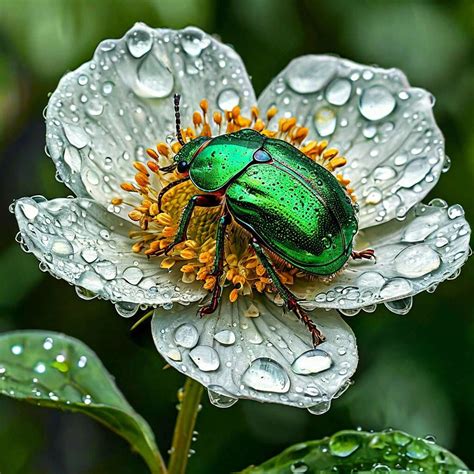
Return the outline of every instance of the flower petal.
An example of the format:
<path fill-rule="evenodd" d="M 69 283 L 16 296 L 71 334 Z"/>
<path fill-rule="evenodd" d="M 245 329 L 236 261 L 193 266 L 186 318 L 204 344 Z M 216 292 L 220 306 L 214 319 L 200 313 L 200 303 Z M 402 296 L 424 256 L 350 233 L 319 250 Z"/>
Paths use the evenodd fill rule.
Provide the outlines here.
<path fill-rule="evenodd" d="M 129 231 L 137 230 L 135 226 L 108 212 L 98 204 L 88 199 L 56 199 L 48 201 L 40 197 L 23 198 L 15 202 L 15 212 L 19 226 L 23 248 L 31 252 L 40 260 L 42 269 L 79 287 L 78 293 L 87 298 L 97 295 L 117 303 L 117 309 L 122 316 L 132 316 L 137 310 L 139 305 L 168 305 L 177 301 L 185 303 L 200 300 L 206 293 L 197 285 L 185 284 L 181 282 L 181 271 L 170 272 L 160 267 L 156 260 L 132 252 Z M 82 288 L 92 293 L 85 293 Z"/>
<path fill-rule="evenodd" d="M 355 338 L 353 333 L 336 312 L 319 311 L 311 314 L 312 318 L 328 339 L 314 350 L 312 346 L 310 334 L 302 323 L 297 320 L 293 313 L 284 313 L 282 309 L 264 297 L 241 298 L 235 303 L 230 303 L 225 295 L 216 314 L 201 318 L 197 317 L 197 305 L 175 307 L 169 311 L 156 311 L 152 323 L 152 330 L 156 346 L 168 363 L 184 374 L 197 380 L 209 389 L 211 401 L 219 405 L 219 397 L 224 398 L 228 407 L 237 397 L 309 408 L 317 415 L 329 409 L 331 400 L 342 394 L 349 384 L 349 379 L 356 369 L 358 358 Z"/>
<path fill-rule="evenodd" d="M 449 160 L 445 157 L 443 137 L 435 122 L 432 110 L 433 96 L 424 90 L 410 87 L 405 75 L 397 69 L 385 69 L 361 65 L 338 57 L 312 55 L 295 59 L 276 77 L 259 98 L 259 107 L 264 110 L 273 105 L 278 106 L 279 116 L 296 116 L 299 123 L 310 128 L 310 138 L 329 141 L 329 147 L 338 149 L 342 155 L 347 156 L 348 164 L 341 170 L 345 177 L 350 179 L 360 206 L 360 229 L 385 222 L 396 217 L 402 217 L 427 194 L 437 181 L 444 166 L 448 166 Z"/>
<path fill-rule="evenodd" d="M 120 183 L 133 179 L 134 171 L 132 164 L 133 160 L 146 161 L 145 150 L 175 134 L 175 123 L 173 103 L 173 92 L 182 94 L 181 111 L 183 128 L 192 125 L 192 112 L 199 108 L 200 101 L 205 98 L 209 101 L 209 110 L 231 108 L 238 103 L 244 111 L 256 102 L 252 86 L 240 57 L 230 48 L 195 27 L 182 30 L 153 29 L 141 23 L 135 25 L 122 39 L 103 41 L 98 47 L 92 60 L 62 78 L 48 105 L 46 118 L 48 150 L 57 167 L 59 176 L 78 197 L 91 197 L 106 206 L 120 192 Z"/>
<path fill-rule="evenodd" d="M 411 307 L 411 297 L 422 291 L 433 291 L 440 282 L 458 275 L 470 252 L 469 246 L 470 228 L 464 217 L 464 212 L 461 206 L 456 204 L 448 208 L 444 201 L 436 199 L 429 205 L 419 204 L 409 212 L 404 222 L 395 220 L 363 231 L 358 235 L 356 245 L 358 249 L 371 248 L 375 250 L 376 262 L 370 261 L 350 260 L 343 272 L 330 283 L 315 282 L 304 289 L 306 300 L 314 300 L 316 307 L 335 308 L 349 315 L 361 308 L 371 311 L 374 304 L 383 303 L 394 312 L 404 315 Z"/>

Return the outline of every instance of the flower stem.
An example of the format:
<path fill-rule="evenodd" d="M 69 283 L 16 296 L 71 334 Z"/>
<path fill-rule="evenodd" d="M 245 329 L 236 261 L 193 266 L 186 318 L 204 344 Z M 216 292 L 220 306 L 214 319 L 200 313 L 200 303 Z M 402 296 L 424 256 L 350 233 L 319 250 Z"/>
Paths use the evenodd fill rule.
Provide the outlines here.
<path fill-rule="evenodd" d="M 198 412 L 200 408 L 200 402 L 203 391 L 203 386 L 193 379 L 188 377 L 185 383 L 183 397 L 181 402 L 172 442 L 171 452 L 168 470 L 168 474 L 184 474 L 186 471 L 191 443 Z"/>

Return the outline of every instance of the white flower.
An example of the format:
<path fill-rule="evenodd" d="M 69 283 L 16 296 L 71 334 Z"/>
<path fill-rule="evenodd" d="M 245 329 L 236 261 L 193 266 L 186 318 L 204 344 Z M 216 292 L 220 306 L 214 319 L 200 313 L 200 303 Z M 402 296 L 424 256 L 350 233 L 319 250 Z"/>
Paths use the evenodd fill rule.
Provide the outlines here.
<path fill-rule="evenodd" d="M 358 358 L 354 335 L 337 312 L 352 316 L 362 309 L 371 313 L 380 302 L 399 315 L 411 309 L 413 295 L 425 290 L 432 291 L 440 281 L 456 276 L 468 256 L 469 227 L 461 207 L 437 199 L 426 205 L 420 203 L 450 163 L 444 153 L 444 141 L 432 114 L 433 97 L 426 91 L 410 87 L 402 72 L 361 65 L 332 56 L 306 56 L 293 60 L 257 99 L 240 57 L 230 48 L 196 28 L 175 31 L 136 25 L 121 39 L 101 42 L 92 60 L 63 77 L 47 108 L 47 146 L 61 179 L 78 197 L 48 200 L 38 197 L 19 199 L 14 206 L 24 248 L 35 254 L 44 269 L 76 286 L 83 297 L 97 296 L 113 301 L 122 317 L 133 316 L 141 306 L 157 307 L 152 325 L 156 346 L 168 363 L 207 386 L 213 403 L 227 407 L 240 397 L 310 408 L 315 414 L 328 410 L 331 400 L 343 392 L 356 368 Z M 204 224 L 196 225 L 196 237 L 168 258 L 151 257 L 153 238 L 173 235 L 173 206 L 190 198 L 189 190 L 176 192 L 169 200 L 169 213 L 152 212 L 153 196 L 168 180 L 147 166 L 146 149 L 165 141 L 150 153 L 158 165 L 169 162 L 175 130 L 172 93 L 182 94 L 181 114 L 183 127 L 194 127 L 198 133 L 222 134 L 228 129 L 252 126 L 289 140 L 332 171 L 342 167 L 341 185 L 354 195 L 360 208 L 356 248 L 374 248 L 377 262 L 352 260 L 334 278 L 306 280 L 290 270 L 285 277 L 308 308 L 318 308 L 310 314 L 327 339 L 314 351 L 309 333 L 290 311 L 285 313 L 272 299 L 267 275 L 250 263 L 246 248 L 235 250 L 237 234 L 228 235 L 226 268 L 231 294 L 225 292 L 216 313 L 202 318 L 197 317 L 198 302 L 209 293 L 200 280 L 213 287 L 205 266 L 213 259 L 213 249 L 203 242 Z M 151 197 L 123 191 L 149 188 Z M 253 106 L 258 105 L 263 120 L 259 119 Z"/>

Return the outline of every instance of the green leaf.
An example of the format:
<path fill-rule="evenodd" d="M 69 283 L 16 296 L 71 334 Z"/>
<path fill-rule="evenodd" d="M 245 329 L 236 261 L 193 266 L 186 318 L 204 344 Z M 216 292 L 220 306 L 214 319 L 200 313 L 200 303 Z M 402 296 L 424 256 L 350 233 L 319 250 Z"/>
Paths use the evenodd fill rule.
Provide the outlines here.
<path fill-rule="evenodd" d="M 0 334 L 0 393 L 8 397 L 38 405 L 86 414 L 103 424 L 127 440 L 135 451 L 142 456 L 152 473 L 164 472 L 164 464 L 155 442 L 153 433 L 145 420 L 136 413 L 126 400 L 95 353 L 79 340 L 57 333 L 41 331 L 19 331 Z"/>
<path fill-rule="evenodd" d="M 295 445 L 257 467 L 252 466 L 244 470 L 241 474 L 281 474 L 335 472 L 341 473 L 364 472 L 416 472 L 420 471 L 442 473 L 468 473 L 467 467 L 461 460 L 443 448 L 436 445 L 433 441 L 421 438 L 417 438 L 400 431 L 368 432 L 347 430 L 339 432 L 332 436 L 318 441 L 311 441 Z"/>

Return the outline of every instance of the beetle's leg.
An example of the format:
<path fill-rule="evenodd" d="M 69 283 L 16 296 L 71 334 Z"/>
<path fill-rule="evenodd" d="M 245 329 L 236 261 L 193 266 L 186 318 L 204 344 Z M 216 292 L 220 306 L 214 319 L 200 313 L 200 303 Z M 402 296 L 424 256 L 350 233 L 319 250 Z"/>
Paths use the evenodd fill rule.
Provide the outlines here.
<path fill-rule="evenodd" d="M 216 233 L 216 253 L 214 261 L 213 270 L 211 275 L 217 277 L 221 276 L 223 272 L 224 250 L 224 245 L 226 230 L 227 226 L 231 223 L 231 214 L 227 212 L 223 215 L 222 215 L 219 221 Z"/>
<path fill-rule="evenodd" d="M 376 260 L 375 251 L 372 249 L 365 249 L 361 251 L 352 251 L 351 255 L 352 259 L 356 260 L 361 259 L 372 259 Z"/>
<path fill-rule="evenodd" d="M 226 212 L 220 219 L 218 225 L 216 235 L 216 252 L 213 269 L 211 275 L 217 278 L 213 289 L 210 303 L 200 308 L 199 313 L 200 317 L 213 313 L 217 309 L 222 291 L 221 277 L 223 273 L 224 249 L 224 245 L 226 230 L 231 221 L 230 213 Z"/>
<path fill-rule="evenodd" d="M 303 322 L 311 333 L 313 345 L 316 346 L 325 341 L 325 337 L 320 331 L 312 320 L 299 304 L 295 295 L 283 284 L 274 267 L 268 258 L 265 252 L 256 239 L 252 238 L 251 244 L 255 251 L 258 257 L 271 279 L 273 284 L 283 299 L 289 310 L 293 311 L 296 316 Z"/>
<path fill-rule="evenodd" d="M 167 192 L 171 189 L 180 184 L 189 180 L 190 180 L 189 176 L 184 178 L 183 178 L 172 182 L 163 188 L 161 190 L 159 194 L 157 199 L 158 207 L 159 212 L 162 212 L 162 199 Z"/>
<path fill-rule="evenodd" d="M 173 247 L 187 239 L 187 230 L 195 207 L 215 207 L 221 205 L 222 199 L 221 197 L 210 194 L 206 195 L 195 195 L 190 199 L 185 207 L 181 216 L 177 232 L 172 243 L 154 255 L 160 255 L 165 254 L 170 251 Z"/>

